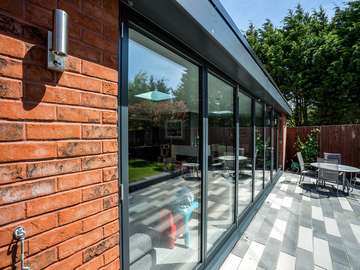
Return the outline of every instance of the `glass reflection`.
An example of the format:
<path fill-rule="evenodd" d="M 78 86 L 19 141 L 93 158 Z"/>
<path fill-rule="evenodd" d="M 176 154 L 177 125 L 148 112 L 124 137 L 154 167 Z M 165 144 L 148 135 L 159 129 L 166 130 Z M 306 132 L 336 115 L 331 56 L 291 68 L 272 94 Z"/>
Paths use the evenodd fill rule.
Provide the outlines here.
<path fill-rule="evenodd" d="M 238 211 L 239 215 L 251 202 L 252 198 L 252 149 L 253 151 L 252 142 L 252 129 L 251 112 L 252 100 L 247 96 L 239 92 L 239 168 L 238 191 Z"/>
<path fill-rule="evenodd" d="M 271 178 L 272 165 L 271 160 L 273 152 L 272 149 L 271 137 L 272 123 L 272 109 L 270 106 L 266 106 L 265 119 L 265 130 L 264 128 L 265 135 L 265 179 L 265 185 L 270 182 Z"/>
<path fill-rule="evenodd" d="M 234 88 L 209 73 L 208 78 L 208 136 L 210 156 L 208 166 L 208 216 L 207 225 L 207 249 L 209 250 L 214 246 L 216 242 L 234 222 L 234 192 L 235 188 L 234 184 L 235 180 L 235 139 L 234 116 Z"/>
<path fill-rule="evenodd" d="M 255 196 L 263 189 L 264 171 L 264 135 L 264 108 L 263 104 L 256 102 L 255 105 L 255 129 L 256 127 L 255 134 L 256 138 L 255 143 L 256 143 L 255 148 L 255 185 L 254 196 Z"/>
<path fill-rule="evenodd" d="M 130 29 L 129 34 L 129 75 L 128 98 L 129 178 L 130 190 L 129 199 L 130 269 L 191 269 L 199 262 L 200 254 L 200 202 L 201 194 L 199 156 L 199 72 L 198 67 L 169 50 L 134 30 Z"/>

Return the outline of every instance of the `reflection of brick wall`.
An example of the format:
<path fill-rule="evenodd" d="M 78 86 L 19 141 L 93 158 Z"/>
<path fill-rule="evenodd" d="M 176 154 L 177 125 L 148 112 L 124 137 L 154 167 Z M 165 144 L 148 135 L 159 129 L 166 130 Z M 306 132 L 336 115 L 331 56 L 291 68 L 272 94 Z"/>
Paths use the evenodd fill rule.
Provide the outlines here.
<path fill-rule="evenodd" d="M 118 0 L 97 1 L 72 1 L 6 0 L 0 2 L 0 269 L 9 269 L 12 263 L 11 244 L 12 234 L 15 227 L 22 224 L 26 230 L 26 261 L 33 269 L 72 269 L 82 265 L 81 269 L 119 269 L 117 187 L 117 143 L 116 139 L 117 77 Z M 65 73 L 56 73 L 46 69 L 46 53 L 47 31 L 52 29 L 52 12 L 53 8 L 62 8 L 68 12 L 70 20 L 69 55 Z"/>

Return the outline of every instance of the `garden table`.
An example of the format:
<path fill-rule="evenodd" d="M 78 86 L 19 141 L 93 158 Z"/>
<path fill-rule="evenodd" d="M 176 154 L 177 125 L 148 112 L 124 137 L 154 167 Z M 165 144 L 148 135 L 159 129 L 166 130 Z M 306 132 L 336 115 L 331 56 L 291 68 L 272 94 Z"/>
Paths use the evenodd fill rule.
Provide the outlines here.
<path fill-rule="evenodd" d="M 349 193 L 349 183 L 347 179 L 346 178 L 346 173 L 350 173 L 351 175 L 350 177 L 352 178 L 352 174 L 355 173 L 355 174 L 360 172 L 360 169 L 358 168 L 346 165 L 336 164 L 329 163 L 323 162 L 314 162 L 310 164 L 310 165 L 317 168 L 322 169 L 328 170 L 332 171 L 343 172 L 342 182 L 343 188 L 344 191 L 346 185 L 348 191 Z"/>

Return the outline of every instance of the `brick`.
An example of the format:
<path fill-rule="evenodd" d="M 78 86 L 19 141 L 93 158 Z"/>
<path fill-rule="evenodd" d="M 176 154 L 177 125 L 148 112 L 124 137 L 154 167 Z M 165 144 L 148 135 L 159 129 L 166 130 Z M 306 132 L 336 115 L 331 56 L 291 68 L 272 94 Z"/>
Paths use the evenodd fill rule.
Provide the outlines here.
<path fill-rule="evenodd" d="M 55 183 L 55 179 L 46 179 L 42 180 L 25 183 L 19 183 L 11 185 L 0 186 L 0 205 L 5 204 L 11 203 L 24 200 L 41 196 L 49 194 L 55 192 L 56 188 Z"/>
<path fill-rule="evenodd" d="M 23 140 L 24 138 L 24 125 L 21 123 L 14 123 L 4 122 L 0 122 L 0 141 L 16 141 Z"/>
<path fill-rule="evenodd" d="M 11 59 L 6 57 L 0 56 L 0 75 L 8 77 L 21 79 L 23 75 L 23 67 L 21 62 Z"/>
<path fill-rule="evenodd" d="M 102 50 L 105 48 L 105 44 L 103 36 L 97 32 L 85 29 L 82 33 L 82 41 L 87 44 L 93 47 L 95 47 Z"/>
<path fill-rule="evenodd" d="M 117 134 L 117 130 L 116 126 L 93 125 L 85 125 L 83 126 L 82 127 L 82 138 L 85 139 L 101 139 L 112 138 L 116 138 Z"/>
<path fill-rule="evenodd" d="M 86 75 L 103 79 L 110 81 L 117 82 L 117 80 L 118 76 L 117 71 L 95 63 L 83 60 L 82 65 L 82 73 Z"/>
<path fill-rule="evenodd" d="M 0 259 L 1 257 L 0 264 L 0 269 L 3 270 L 8 270 L 19 269 L 20 248 L 15 249 L 12 245 L 11 247 L 14 248 L 9 250 L 9 247 L 5 246 L 6 247 L 0 248 Z M 28 247 L 26 241 L 25 243 L 25 255 L 29 254 L 28 253 Z M 9 268 L 4 268 L 7 266 L 11 266 L 9 265 L 13 265 L 17 267 Z M 9 255 L 9 251 L 11 252 Z M 13 255 L 14 257 L 14 258 L 12 257 Z"/>
<path fill-rule="evenodd" d="M 102 211 L 102 204 L 103 206 L 102 200 L 97 200 L 95 201 L 91 201 L 87 203 L 80 204 L 73 207 L 67 208 L 59 212 L 59 224 L 66 224 L 84 218 Z"/>
<path fill-rule="evenodd" d="M 117 167 L 114 167 L 110 168 L 104 168 L 103 171 L 103 181 L 109 181 L 118 179 L 118 172 Z"/>
<path fill-rule="evenodd" d="M 104 1 L 103 5 L 105 13 L 106 14 L 110 17 L 109 20 L 113 20 L 113 18 L 117 18 L 118 16 L 118 11 L 119 7 L 118 6 L 118 2 L 116 1 Z"/>
<path fill-rule="evenodd" d="M 105 225 L 103 228 L 104 230 L 104 237 L 107 237 L 118 232 L 119 232 L 119 221 L 117 220 L 115 221 Z"/>
<path fill-rule="evenodd" d="M 95 110 L 81 108 L 67 107 L 58 107 L 58 120 L 74 122 L 80 122 L 99 123 L 100 121 L 100 112 Z"/>
<path fill-rule="evenodd" d="M 111 41 L 116 40 L 118 39 L 118 35 L 119 31 L 118 26 L 116 23 L 115 25 L 113 24 L 104 23 L 103 26 L 103 34 L 105 38 Z"/>
<path fill-rule="evenodd" d="M 113 141 L 103 141 L 103 153 L 117 152 L 118 148 L 118 144 L 116 140 L 111 140 Z"/>
<path fill-rule="evenodd" d="M 29 143 L 12 143 L 0 144 L 0 162 L 18 161 L 23 160 L 43 159 L 48 158 L 52 158 L 57 156 L 56 150 L 57 150 L 55 143 Z"/>
<path fill-rule="evenodd" d="M 102 174 L 101 170 L 97 170 L 95 171 L 91 171 L 74 174 L 59 177 L 58 180 L 58 190 L 67 190 L 92 184 L 102 182 Z"/>
<path fill-rule="evenodd" d="M 64 192 L 32 200 L 26 202 L 26 206 L 27 216 L 33 216 L 45 213 L 59 209 L 71 206 L 77 204 L 81 202 L 81 190 L 73 190 L 75 191 Z"/>
<path fill-rule="evenodd" d="M 81 222 L 76 222 L 65 226 L 59 227 L 36 236 L 29 239 L 29 249 L 30 255 L 46 249 L 50 247 L 63 242 L 67 240 L 80 234 L 82 230 L 81 226 Z"/>
<path fill-rule="evenodd" d="M 44 8 L 46 8 L 50 10 L 55 9 L 57 6 L 57 0 L 28 0 L 32 3 L 35 4 Z"/>
<path fill-rule="evenodd" d="M 26 5 L 26 11 L 25 13 L 27 21 L 28 21 L 36 25 L 37 25 L 50 29 L 52 28 L 52 23 L 53 15 L 51 10 L 40 7 L 31 3 L 27 1 L 25 1 Z"/>
<path fill-rule="evenodd" d="M 116 109 L 117 107 L 117 98 L 113 96 L 104 95 L 91 93 L 82 93 L 81 98 L 81 105 L 98 108 L 111 109 Z"/>
<path fill-rule="evenodd" d="M 76 172 L 80 171 L 81 167 L 81 160 L 79 159 L 67 159 L 65 160 L 61 160 L 47 161 L 31 163 L 27 164 L 26 169 L 26 177 L 29 178 L 35 178 L 49 176 L 57 175 L 67 173 Z M 0 173 L 1 171 L 1 166 L 0 168 Z"/>
<path fill-rule="evenodd" d="M 27 139 L 32 140 L 41 140 L 62 139 L 79 139 L 81 135 L 81 130 L 79 125 L 69 124 L 57 124 L 51 123 L 53 124 L 27 124 L 26 129 Z"/>
<path fill-rule="evenodd" d="M 118 67 L 118 58 L 116 53 L 112 54 L 107 52 L 104 52 L 103 57 L 103 65 L 104 65 L 110 68 L 117 69 Z"/>
<path fill-rule="evenodd" d="M 65 72 L 60 77 L 58 83 L 59 85 L 68 87 L 73 88 L 85 90 L 95 92 L 101 92 L 101 90 L 102 84 L 100 80 L 87 77 L 81 75 L 77 75 Z"/>
<path fill-rule="evenodd" d="M 115 166 L 117 163 L 117 154 L 107 154 L 105 155 L 97 156 L 82 158 L 82 168 L 85 170 L 93 169 L 97 168 L 101 168 L 111 166 Z"/>
<path fill-rule="evenodd" d="M 68 52 L 72 55 L 76 55 L 76 56 L 86 60 L 93 61 L 97 63 L 100 63 L 101 59 L 101 50 L 97 49 L 76 41 L 75 40 L 71 40 L 72 47 L 71 45 Z"/>
<path fill-rule="evenodd" d="M 86 201 L 91 200 L 111 194 L 116 192 L 117 190 L 117 181 L 112 181 L 114 182 L 109 182 L 92 186 L 88 188 L 83 189 L 82 193 L 83 199 L 83 201 Z"/>
<path fill-rule="evenodd" d="M 114 194 L 112 195 L 107 197 L 103 199 L 103 207 L 104 209 L 108 209 L 114 207 L 118 205 L 118 199 L 119 195 L 118 194 Z"/>
<path fill-rule="evenodd" d="M 0 100 L 0 118 L 4 119 L 19 120 L 56 120 L 56 107 L 51 105 L 39 104 L 32 108 L 27 108 L 26 105 L 16 101 L 4 100 Z"/>
<path fill-rule="evenodd" d="M 0 184 L 10 183 L 13 182 L 20 181 L 26 178 L 26 165 L 24 164 L 3 164 L 5 165 L 0 165 Z"/>
<path fill-rule="evenodd" d="M 119 259 L 119 250 L 118 246 L 116 246 L 112 248 L 105 252 L 104 251 L 103 257 L 104 255 L 104 264 L 108 264 L 113 261 L 117 259 L 118 257 Z"/>
<path fill-rule="evenodd" d="M 101 240 L 103 236 L 102 229 L 103 228 L 99 228 L 84 234 L 80 235 L 69 240 L 59 245 L 59 258 L 61 259 L 69 256 L 76 252 L 81 250 L 92 245 Z"/>
<path fill-rule="evenodd" d="M 49 82 L 53 82 L 55 77 L 55 76 L 54 72 L 46 68 L 42 65 L 32 64 L 25 64 L 24 67 L 24 75 L 23 73 L 24 78 L 33 81 L 41 82 L 42 83 Z"/>
<path fill-rule="evenodd" d="M 92 216 L 83 220 L 83 230 L 85 231 L 89 231 L 101 226 L 112 221 L 116 220 L 118 216 L 118 210 L 117 208 L 113 208 L 108 210 L 107 210 Z"/>
<path fill-rule="evenodd" d="M 26 43 L 26 56 L 23 60 L 24 63 L 31 64 L 36 64 L 42 66 L 46 66 L 47 64 L 47 51 L 45 48 L 35 44 Z"/>
<path fill-rule="evenodd" d="M 0 97 L 7 98 L 11 98 L 18 99 L 22 97 L 22 85 L 21 81 L 14 80 L 10 79 L 0 78 Z"/>
<path fill-rule="evenodd" d="M 104 124 L 116 124 L 117 122 L 117 112 L 113 111 L 103 111 L 102 114 L 102 120 Z"/>
<path fill-rule="evenodd" d="M 0 214 L 1 212 L 0 219 L 0 225 L 2 225 L 19 220 L 25 218 L 25 204 L 23 203 L 19 203 L 17 204 L 13 204 L 0 207 Z"/>
<path fill-rule="evenodd" d="M 71 256 L 58 262 L 53 264 L 46 268 L 46 270 L 58 270 L 63 269 L 72 270 L 76 268 L 82 264 L 82 256 L 81 252 L 78 252 Z"/>
<path fill-rule="evenodd" d="M 10 56 L 19 58 L 23 58 L 25 55 L 25 46 L 24 42 L 20 41 L 21 40 L 16 39 L 0 34 L 0 54 L 2 54 Z"/>
<path fill-rule="evenodd" d="M 65 70 L 68 71 L 79 73 L 81 72 L 81 59 L 72 56 L 68 56 L 65 63 Z"/>
<path fill-rule="evenodd" d="M 23 226 L 26 230 L 26 235 L 27 239 L 33 236 L 52 229 L 57 226 L 57 213 L 52 213 L 54 214 L 43 215 L 33 218 L 26 219 L 16 223 L 13 223 L 7 226 L 0 228 L 0 246 L 9 245 L 13 239 L 13 232 L 15 228 L 19 226 Z"/>
<path fill-rule="evenodd" d="M 98 270 L 102 265 L 103 267 L 103 256 L 98 256 L 100 257 L 93 257 L 92 260 L 86 261 L 87 263 L 84 264 L 80 267 L 75 270 Z"/>
<path fill-rule="evenodd" d="M 33 102 L 37 100 L 41 100 L 44 102 L 55 103 L 59 104 L 80 105 L 80 98 L 81 96 L 79 91 L 69 90 L 71 89 L 60 87 L 55 87 L 47 85 L 37 84 L 29 84 L 29 83 L 25 85 L 24 97 L 22 98 L 27 102 Z"/>
<path fill-rule="evenodd" d="M 120 269 L 120 262 L 118 258 L 116 259 L 107 265 L 99 269 L 100 270 L 116 270 Z"/>
<path fill-rule="evenodd" d="M 118 244 L 119 240 L 119 235 L 117 234 L 110 237 L 91 247 L 85 250 L 83 254 L 83 258 L 84 262 L 87 262 L 100 255 L 107 250 L 113 247 Z"/>
<path fill-rule="evenodd" d="M 23 12 L 22 8 L 18 8 L 23 6 L 23 0 L 3 0 L 2 2 L 1 0 L 1 5 L 0 9 L 4 10 L 17 17 L 21 17 L 23 16 Z"/>
<path fill-rule="evenodd" d="M 103 81 L 102 84 L 102 92 L 105 94 L 116 96 L 118 95 L 118 84 L 116 83 L 111 82 L 107 82 Z"/>
<path fill-rule="evenodd" d="M 52 248 L 54 249 L 49 249 L 32 257 L 28 260 L 28 265 L 32 266 L 31 267 L 31 269 L 43 269 L 50 265 L 51 265 L 57 261 L 57 252 L 56 248 Z"/>
<path fill-rule="evenodd" d="M 58 142 L 58 157 L 82 156 L 96 154 L 102 153 L 101 152 L 101 142 L 93 141 L 78 141 L 74 142 Z"/>

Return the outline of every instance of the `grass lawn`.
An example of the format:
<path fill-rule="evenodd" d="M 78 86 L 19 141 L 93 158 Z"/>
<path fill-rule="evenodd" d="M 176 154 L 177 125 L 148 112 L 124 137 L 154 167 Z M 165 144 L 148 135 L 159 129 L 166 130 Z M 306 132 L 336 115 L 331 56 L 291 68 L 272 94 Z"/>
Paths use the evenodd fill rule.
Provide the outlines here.
<path fill-rule="evenodd" d="M 134 160 L 129 160 L 129 182 L 135 182 L 140 180 L 144 178 L 145 177 L 153 176 L 160 173 L 161 172 L 163 172 L 164 165 L 162 162 L 158 162 L 148 161 L 140 159 L 132 159 Z"/>

